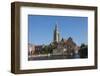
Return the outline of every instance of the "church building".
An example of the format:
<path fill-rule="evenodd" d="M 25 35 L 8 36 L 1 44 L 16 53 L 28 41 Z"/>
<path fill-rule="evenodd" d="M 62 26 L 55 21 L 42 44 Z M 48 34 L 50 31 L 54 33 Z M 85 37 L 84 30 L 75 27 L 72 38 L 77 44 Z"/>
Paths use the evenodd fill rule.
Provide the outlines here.
<path fill-rule="evenodd" d="M 76 53 L 78 53 L 79 48 L 75 42 L 73 41 L 72 37 L 70 37 L 67 39 L 61 38 L 60 31 L 59 32 L 60 28 L 59 30 L 58 25 L 57 22 L 53 31 L 53 41 L 50 41 L 52 42 L 48 45 L 45 45 L 46 46 L 44 49 L 44 45 L 34 45 L 31 44 L 27 46 L 30 46 L 28 47 L 29 49 L 28 53 L 29 51 L 29 55 L 34 55 L 45 54 L 55 55 L 59 55 L 63 56 L 61 55 L 66 56 L 72 56 Z M 49 47 L 48 51 L 47 53 L 47 49 Z M 66 31 L 65 34 L 66 36 Z"/>
<path fill-rule="evenodd" d="M 79 48 L 70 36 L 68 39 L 63 39 L 65 38 L 60 39 L 61 37 L 59 36 L 61 36 L 59 31 L 58 24 L 56 24 L 54 30 L 53 42 L 52 45 L 56 47 L 53 49 L 53 55 L 67 55 L 71 56 L 75 54 L 76 53 L 78 53 Z"/>

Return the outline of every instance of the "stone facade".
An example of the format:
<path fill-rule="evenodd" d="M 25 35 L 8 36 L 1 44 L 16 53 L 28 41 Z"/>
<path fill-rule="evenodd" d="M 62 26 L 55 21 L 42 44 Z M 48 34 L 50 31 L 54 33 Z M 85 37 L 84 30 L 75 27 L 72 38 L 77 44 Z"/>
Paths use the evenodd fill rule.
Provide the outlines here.
<path fill-rule="evenodd" d="M 56 43 L 52 43 L 56 46 L 54 50 L 53 48 L 53 55 L 73 55 L 74 53 L 78 53 L 79 48 L 78 47 L 74 42 L 71 37 L 67 39 L 68 40 L 63 39 L 60 41 Z"/>

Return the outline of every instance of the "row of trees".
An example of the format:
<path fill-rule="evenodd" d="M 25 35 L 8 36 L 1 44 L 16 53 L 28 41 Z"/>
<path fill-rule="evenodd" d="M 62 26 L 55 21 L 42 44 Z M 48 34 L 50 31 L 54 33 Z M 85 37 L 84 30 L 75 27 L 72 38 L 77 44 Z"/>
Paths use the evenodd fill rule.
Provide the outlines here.
<path fill-rule="evenodd" d="M 88 56 L 88 46 L 84 44 L 81 44 L 78 54 L 79 54 L 80 58 L 87 58 Z M 48 54 L 53 52 L 53 48 L 54 49 L 57 47 L 53 44 L 49 44 L 51 45 L 44 45 L 44 46 L 41 51 L 40 53 L 43 54 Z"/>
<path fill-rule="evenodd" d="M 35 50 L 35 54 L 37 55 L 38 54 L 51 54 L 53 52 L 53 48 L 54 49 L 58 46 L 56 44 L 58 43 L 52 43 L 48 45 L 44 45 L 43 43 L 42 48 L 38 49 L 40 50 Z"/>
<path fill-rule="evenodd" d="M 45 45 L 42 49 L 41 53 L 44 54 L 52 53 L 54 48 L 55 48 L 55 45 L 49 44 L 50 45 Z"/>

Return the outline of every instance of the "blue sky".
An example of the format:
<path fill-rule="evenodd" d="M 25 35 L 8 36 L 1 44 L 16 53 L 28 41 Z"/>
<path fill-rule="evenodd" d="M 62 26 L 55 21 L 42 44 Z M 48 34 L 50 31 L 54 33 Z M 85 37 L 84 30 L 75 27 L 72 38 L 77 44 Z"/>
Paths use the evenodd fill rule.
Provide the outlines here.
<path fill-rule="evenodd" d="M 74 42 L 76 42 L 77 45 L 81 45 L 81 43 L 83 43 L 87 44 L 88 38 L 88 19 L 87 17 L 83 17 L 67 16 L 52 16 L 36 15 L 28 15 L 28 42 L 36 45 L 47 44 L 48 44 L 53 41 L 53 32 L 56 24 L 57 22 L 60 33 L 61 38 L 63 37 L 64 39 L 68 39 L 68 37 L 72 37 Z"/>

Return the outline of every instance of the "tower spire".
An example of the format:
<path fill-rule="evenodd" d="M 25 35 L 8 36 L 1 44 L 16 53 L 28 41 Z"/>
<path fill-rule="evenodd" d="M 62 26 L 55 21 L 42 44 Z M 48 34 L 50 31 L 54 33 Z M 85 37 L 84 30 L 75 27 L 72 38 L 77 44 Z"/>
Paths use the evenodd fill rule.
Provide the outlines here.
<path fill-rule="evenodd" d="M 54 33 L 54 42 L 59 42 L 60 40 L 60 34 L 58 28 L 58 26 L 57 21 L 55 26 Z"/>

